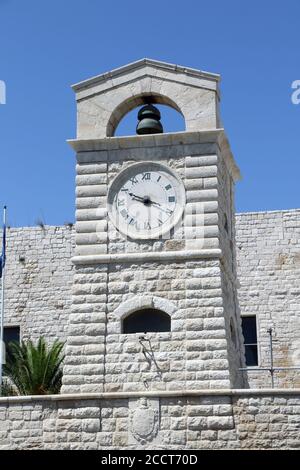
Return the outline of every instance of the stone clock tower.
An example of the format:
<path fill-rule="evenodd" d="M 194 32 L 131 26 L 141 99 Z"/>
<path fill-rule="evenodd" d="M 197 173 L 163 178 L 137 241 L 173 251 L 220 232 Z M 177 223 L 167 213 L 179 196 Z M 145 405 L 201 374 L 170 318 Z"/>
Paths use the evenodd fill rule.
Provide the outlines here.
<path fill-rule="evenodd" d="M 241 388 L 245 385 L 239 368 L 244 366 L 244 355 L 236 288 L 234 209 L 234 183 L 240 176 L 219 118 L 219 76 L 209 73 L 156 61 L 144 59 L 75 85 L 78 110 L 78 124 L 77 139 L 70 142 L 77 154 L 76 199 L 76 247 L 73 261 L 76 267 L 74 276 L 72 310 L 70 317 L 62 393 L 115 392 L 149 392 Z M 157 103 L 171 106 L 184 116 L 185 132 L 163 133 L 163 122 L 156 107 Z M 138 135 L 127 137 L 114 137 L 115 130 L 123 116 L 134 108 L 140 108 Z"/>

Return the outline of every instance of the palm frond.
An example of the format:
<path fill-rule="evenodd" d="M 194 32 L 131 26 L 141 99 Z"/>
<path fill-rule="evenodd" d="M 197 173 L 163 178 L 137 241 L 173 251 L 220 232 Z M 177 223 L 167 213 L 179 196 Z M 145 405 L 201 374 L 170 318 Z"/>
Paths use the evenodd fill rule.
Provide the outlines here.
<path fill-rule="evenodd" d="M 61 386 L 62 372 L 61 367 L 64 357 L 62 351 L 65 344 L 55 339 L 52 345 L 48 346 L 44 338 L 42 336 L 38 341 L 36 345 L 31 341 L 23 342 L 21 344 L 15 343 L 10 343 L 9 348 L 9 353 L 7 362 L 4 366 L 4 372 L 14 385 L 20 395 L 37 395 L 54 394 L 59 393 Z"/>

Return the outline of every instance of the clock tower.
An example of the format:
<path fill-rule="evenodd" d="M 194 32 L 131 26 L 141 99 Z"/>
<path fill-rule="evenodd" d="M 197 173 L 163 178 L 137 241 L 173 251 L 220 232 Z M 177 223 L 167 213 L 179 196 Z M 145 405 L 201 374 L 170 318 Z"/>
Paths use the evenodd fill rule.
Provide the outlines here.
<path fill-rule="evenodd" d="M 234 183 L 240 176 L 219 118 L 219 75 L 148 59 L 144 59 L 75 85 L 78 113 L 77 139 L 69 141 L 77 154 L 76 199 L 76 246 L 73 261 L 75 265 L 72 307 L 69 323 L 62 393 L 130 392 L 189 391 L 193 390 L 241 388 L 245 386 L 243 375 L 239 370 L 244 364 L 243 342 L 237 296 L 234 214 Z M 185 132 L 163 133 L 163 119 L 156 104 L 169 105 L 184 116 Z M 115 137 L 115 131 L 122 117 L 136 107 L 138 111 L 137 136 Z"/>

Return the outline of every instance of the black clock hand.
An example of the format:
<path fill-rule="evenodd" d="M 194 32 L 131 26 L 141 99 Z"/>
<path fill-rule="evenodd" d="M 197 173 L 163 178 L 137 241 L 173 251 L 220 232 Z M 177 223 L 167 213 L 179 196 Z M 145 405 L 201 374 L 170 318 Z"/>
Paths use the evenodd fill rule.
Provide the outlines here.
<path fill-rule="evenodd" d="M 132 193 L 129 193 L 129 197 L 130 196 L 133 198 L 142 202 L 144 202 L 144 197 L 139 196 Z"/>
<path fill-rule="evenodd" d="M 166 209 L 162 208 L 160 203 L 153 201 L 148 197 L 147 196 L 143 197 L 136 195 L 132 193 L 129 193 L 129 197 L 130 196 L 140 202 L 143 202 L 145 206 L 153 205 L 158 206 L 160 210 L 170 215 L 174 212 L 169 209 Z"/>
<path fill-rule="evenodd" d="M 142 203 L 143 201 L 145 205 L 152 205 L 150 204 L 161 206 L 161 204 L 157 202 L 153 201 L 147 196 L 142 197 L 134 194 L 133 193 L 129 193 L 129 197 L 130 196 L 135 199 L 140 200 Z"/>
<path fill-rule="evenodd" d="M 152 203 L 151 199 L 147 196 L 142 197 L 134 194 L 133 193 L 129 193 L 129 196 L 131 196 L 133 200 L 134 199 L 138 201 L 143 203 L 146 206 L 150 206 Z"/>

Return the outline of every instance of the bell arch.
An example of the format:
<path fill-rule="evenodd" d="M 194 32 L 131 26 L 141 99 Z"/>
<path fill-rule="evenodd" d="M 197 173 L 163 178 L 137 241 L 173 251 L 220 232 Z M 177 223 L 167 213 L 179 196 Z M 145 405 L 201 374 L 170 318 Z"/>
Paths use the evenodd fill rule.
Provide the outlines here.
<path fill-rule="evenodd" d="M 167 96 L 156 93 L 144 93 L 146 94 L 141 93 L 140 95 L 133 96 L 126 99 L 115 108 L 111 114 L 107 124 L 106 133 L 106 137 L 113 137 L 119 124 L 126 115 L 132 110 L 138 107 L 149 103 L 154 104 L 160 104 L 168 106 L 172 108 L 178 112 L 183 116 L 185 123 L 185 129 L 186 127 L 186 120 L 184 115 L 177 103 Z"/>
<path fill-rule="evenodd" d="M 219 75 L 214 74 L 149 59 L 144 59 L 74 85 L 73 88 L 76 93 L 78 117 L 77 126 L 77 139 L 100 139 L 113 136 L 118 124 L 125 115 L 134 108 L 144 104 L 146 99 L 150 97 L 153 103 L 168 105 L 181 113 L 185 121 L 185 131 L 198 131 L 218 128 L 220 124 L 218 107 L 219 97 Z"/>

